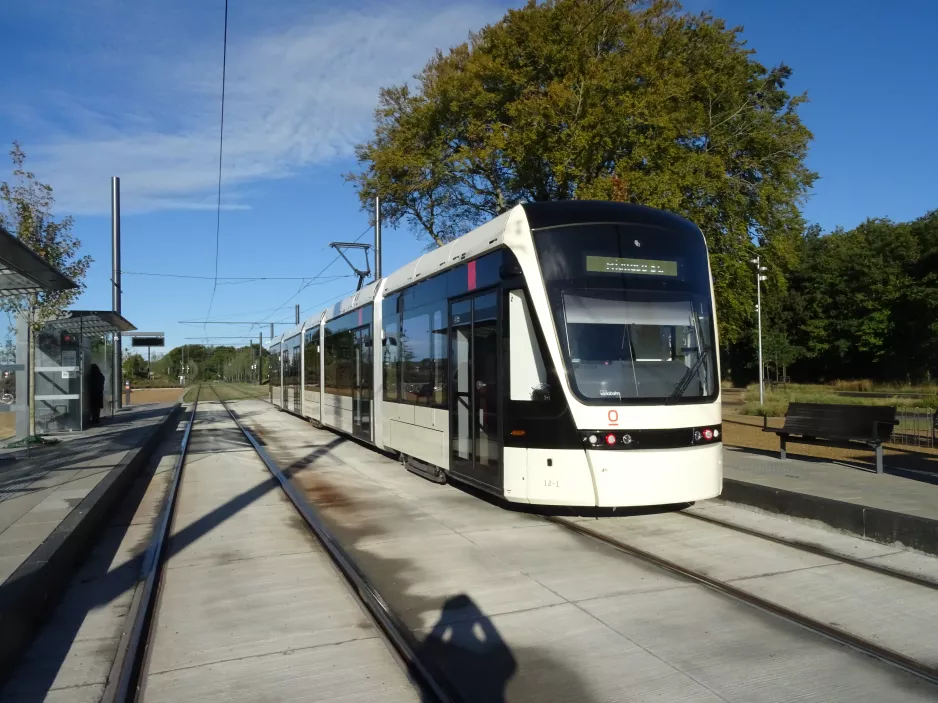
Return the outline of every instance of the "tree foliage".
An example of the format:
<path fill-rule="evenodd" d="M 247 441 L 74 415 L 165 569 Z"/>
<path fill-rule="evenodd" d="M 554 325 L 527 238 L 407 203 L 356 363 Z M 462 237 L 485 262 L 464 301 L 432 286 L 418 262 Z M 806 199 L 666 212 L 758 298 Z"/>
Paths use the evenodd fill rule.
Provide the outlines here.
<path fill-rule="evenodd" d="M 183 365 L 188 366 L 187 378 L 191 381 L 206 381 L 222 379 L 242 381 L 251 381 L 257 379 L 257 370 L 251 367 L 257 363 L 258 355 L 256 344 L 236 348 L 232 346 L 207 346 L 199 344 L 189 344 L 184 347 L 175 347 L 153 363 L 153 374 L 177 381 L 183 373 Z M 267 349 L 262 349 L 261 358 L 265 359 L 268 355 Z M 267 366 L 265 361 L 262 376 L 266 378 Z"/>
<path fill-rule="evenodd" d="M 35 330 L 45 322 L 62 316 L 66 309 L 84 290 L 84 278 L 92 261 L 90 255 L 79 255 L 82 242 L 72 233 L 73 221 L 70 216 L 57 220 L 52 213 L 54 202 L 52 187 L 39 181 L 34 174 L 25 168 L 26 155 L 18 143 L 14 142 L 10 152 L 13 168 L 13 180 L 0 182 L 0 223 L 29 248 L 66 276 L 78 284 L 78 288 L 66 291 L 40 293 L 35 296 L 3 299 L 3 307 L 9 311 L 23 313 L 32 308 L 31 324 Z"/>
<path fill-rule="evenodd" d="M 148 372 L 148 368 L 147 361 L 138 353 L 134 353 L 124 357 L 122 365 L 123 375 L 126 380 L 134 379 L 142 379 L 147 378 Z"/>
<path fill-rule="evenodd" d="M 382 196 L 382 216 L 391 226 L 402 223 L 439 246 L 519 202 L 577 198 L 608 199 L 643 204 L 678 212 L 696 222 L 708 238 L 724 342 L 739 340 L 750 330 L 755 283 L 746 266 L 754 240 L 773 270 L 785 269 L 796 256 L 803 224 L 798 206 L 816 176 L 803 163 L 811 135 L 798 116 L 798 108 L 807 97 L 790 95 L 784 87 L 792 72 L 784 64 L 770 69 L 757 62 L 737 29 L 708 14 L 682 14 L 676 1 L 532 0 L 446 53 L 438 52 L 416 78 L 417 84 L 388 87 L 380 91 L 374 138 L 356 148 L 361 171 L 352 176 L 364 207 L 370 207 L 375 195 Z M 775 287 L 784 291 L 785 278 L 776 273 Z"/>
<path fill-rule="evenodd" d="M 791 275 L 790 294 L 784 303 L 787 329 L 795 344 L 805 350 L 806 358 L 798 365 L 801 373 L 812 378 L 873 378 L 916 382 L 935 378 L 938 373 L 938 209 L 912 222 L 896 223 L 883 219 L 868 220 L 850 231 L 839 229 L 822 237 L 815 231 L 804 238 L 801 256 Z"/>

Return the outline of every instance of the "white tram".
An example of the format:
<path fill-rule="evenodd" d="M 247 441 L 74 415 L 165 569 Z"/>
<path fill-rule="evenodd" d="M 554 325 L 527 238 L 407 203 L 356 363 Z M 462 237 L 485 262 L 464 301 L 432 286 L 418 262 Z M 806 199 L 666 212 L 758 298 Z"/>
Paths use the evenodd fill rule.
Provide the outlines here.
<path fill-rule="evenodd" d="M 683 218 L 650 208 L 609 202 L 565 201 L 523 204 L 366 287 L 276 339 L 271 344 L 270 400 L 277 406 L 400 455 L 408 468 L 440 482 L 450 476 L 517 503 L 577 506 L 639 506 L 693 501 L 718 496 L 722 485 L 722 435 L 717 330 L 706 242 L 698 228 Z"/>

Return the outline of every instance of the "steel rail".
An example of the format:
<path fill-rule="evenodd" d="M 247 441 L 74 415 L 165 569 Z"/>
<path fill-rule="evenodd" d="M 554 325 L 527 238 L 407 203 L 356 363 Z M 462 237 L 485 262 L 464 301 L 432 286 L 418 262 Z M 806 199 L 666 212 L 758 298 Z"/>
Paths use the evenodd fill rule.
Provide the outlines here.
<path fill-rule="evenodd" d="M 140 573 L 126 620 L 131 625 L 124 629 L 102 698 L 102 703 L 123 703 L 135 700 L 140 688 L 140 678 L 149 647 L 150 624 L 157 610 L 162 590 L 165 547 L 171 532 L 182 472 L 196 414 L 201 386 L 197 386 L 196 395 L 181 443 L 172 478 L 149 546 L 143 560 Z"/>
<path fill-rule="evenodd" d="M 345 549 L 317 513 L 314 507 L 307 501 L 248 429 L 241 423 L 236 414 L 216 391 L 216 397 L 256 452 L 268 470 L 276 479 L 296 510 L 377 624 L 401 659 L 412 679 L 439 703 L 460 703 L 463 699 L 436 666 L 419 655 L 420 644 L 405 623 L 392 609 L 363 571 Z"/>
<path fill-rule="evenodd" d="M 745 591 L 730 584 L 637 547 L 568 519 L 554 516 L 545 516 L 546 520 L 567 529 L 604 543 L 624 553 L 699 583 L 733 599 L 778 617 L 897 668 L 938 686 L 938 669 L 847 632 Z"/>
<path fill-rule="evenodd" d="M 918 586 L 938 590 L 938 581 L 925 578 L 919 576 L 837 552 L 819 545 L 799 540 L 789 540 L 770 533 L 736 524 L 725 520 L 706 515 L 681 511 L 680 515 L 752 536 L 774 542 L 781 545 L 831 559 L 876 573 L 908 582 Z"/>

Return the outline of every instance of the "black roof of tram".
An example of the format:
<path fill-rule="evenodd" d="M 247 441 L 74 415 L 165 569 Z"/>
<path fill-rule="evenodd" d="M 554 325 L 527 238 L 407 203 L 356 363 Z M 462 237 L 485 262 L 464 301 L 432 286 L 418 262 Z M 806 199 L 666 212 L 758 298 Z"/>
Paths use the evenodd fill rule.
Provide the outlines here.
<path fill-rule="evenodd" d="M 676 214 L 646 206 L 608 201 L 582 200 L 566 200 L 562 201 L 543 201 L 522 203 L 530 229 L 537 229 L 577 224 L 604 223 L 643 224 L 682 230 L 689 230 L 695 234 L 699 234 L 699 229 L 690 221 Z"/>

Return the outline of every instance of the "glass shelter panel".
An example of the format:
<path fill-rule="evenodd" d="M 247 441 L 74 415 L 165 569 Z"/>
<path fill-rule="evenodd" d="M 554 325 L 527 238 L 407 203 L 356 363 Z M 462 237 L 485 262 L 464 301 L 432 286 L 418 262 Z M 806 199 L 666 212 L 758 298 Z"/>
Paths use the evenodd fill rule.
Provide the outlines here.
<path fill-rule="evenodd" d="M 4 328 L 0 337 L 0 416 L 0 448 L 24 441 L 28 433 L 27 363 L 28 345 L 27 327 L 25 318 L 13 312 L 6 312 L 2 317 Z"/>

